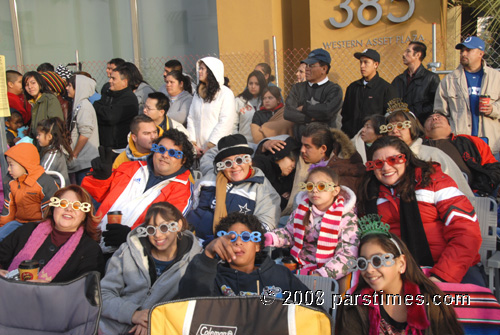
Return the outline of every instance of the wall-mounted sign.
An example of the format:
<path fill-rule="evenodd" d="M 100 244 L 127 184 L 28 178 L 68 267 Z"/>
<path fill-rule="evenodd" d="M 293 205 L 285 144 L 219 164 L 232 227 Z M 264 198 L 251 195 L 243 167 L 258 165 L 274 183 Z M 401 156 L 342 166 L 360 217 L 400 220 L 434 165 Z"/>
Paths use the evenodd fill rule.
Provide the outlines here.
<path fill-rule="evenodd" d="M 326 49 L 355 48 L 367 47 L 371 48 L 378 45 L 379 46 L 397 44 L 407 44 L 412 41 L 418 41 L 425 42 L 423 35 L 408 35 L 386 36 L 382 37 L 370 38 L 365 40 L 361 39 L 355 40 L 347 40 L 337 41 L 323 42 L 323 48 Z"/>
<path fill-rule="evenodd" d="M 360 0 L 361 4 L 357 11 L 357 18 L 360 23 L 366 26 L 370 26 L 375 24 L 379 22 L 382 16 L 383 12 L 381 5 L 379 4 L 379 0 Z M 338 22 L 333 18 L 329 18 L 329 21 L 332 26 L 336 28 L 344 28 L 352 22 L 353 18 L 353 9 L 349 5 L 351 2 L 351 0 L 344 0 L 339 7 L 343 10 L 347 12 L 347 16 L 346 20 L 342 22 Z M 415 0 L 404 0 L 408 2 L 409 9 L 403 16 L 397 17 L 390 13 L 387 14 L 387 19 L 394 23 L 399 23 L 407 21 L 413 14 L 415 10 Z M 374 8 L 376 12 L 375 17 L 370 20 L 365 19 L 363 15 L 363 10 L 370 8 L 370 7 Z"/>

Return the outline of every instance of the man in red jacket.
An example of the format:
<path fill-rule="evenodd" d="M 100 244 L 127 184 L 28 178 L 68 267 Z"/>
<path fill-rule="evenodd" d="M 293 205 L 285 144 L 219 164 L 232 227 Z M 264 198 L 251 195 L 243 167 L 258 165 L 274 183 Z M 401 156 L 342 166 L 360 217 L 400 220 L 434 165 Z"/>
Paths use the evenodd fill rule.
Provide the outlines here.
<path fill-rule="evenodd" d="M 132 161 L 121 164 L 116 170 L 112 171 L 112 153 L 110 149 L 99 148 L 100 156 L 92 161 L 93 175 L 84 178 L 82 185 L 93 197 L 97 201 L 101 203 L 97 213 L 102 219 L 100 226 L 103 233 L 101 244 L 104 253 L 113 252 L 121 243 L 125 242 L 128 232 L 144 222 L 146 212 L 151 204 L 159 202 L 169 202 L 178 208 L 184 215 L 190 210 L 192 203 L 192 197 L 193 181 L 190 170 L 194 160 L 193 155 L 193 147 L 186 135 L 172 128 L 154 142 L 152 150 L 154 153 L 145 161 Z M 120 224 L 114 224 L 108 223 L 108 213 L 120 211 L 122 215 Z"/>
<path fill-rule="evenodd" d="M 468 135 L 457 135 L 453 134 L 448 118 L 443 112 L 435 111 L 426 117 L 424 125 L 426 138 L 423 143 L 441 149 L 453 159 L 467 178 L 469 184 L 474 193 L 481 196 L 496 196 L 496 189 L 500 182 L 500 164 L 494 157 L 488 144 L 479 137 Z"/>

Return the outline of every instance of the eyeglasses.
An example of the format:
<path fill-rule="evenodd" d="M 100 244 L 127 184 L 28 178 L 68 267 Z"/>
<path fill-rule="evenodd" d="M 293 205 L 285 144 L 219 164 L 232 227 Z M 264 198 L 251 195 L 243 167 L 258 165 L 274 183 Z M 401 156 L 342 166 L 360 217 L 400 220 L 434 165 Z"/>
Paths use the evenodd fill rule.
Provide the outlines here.
<path fill-rule="evenodd" d="M 325 191 L 333 191 L 336 186 L 339 186 L 332 182 L 324 182 L 322 181 L 317 183 L 309 182 L 305 183 L 303 182 L 299 183 L 299 189 L 302 191 L 306 190 L 304 191 L 312 192 L 315 187 L 318 191 L 322 192 Z"/>
<path fill-rule="evenodd" d="M 399 154 L 392 156 L 388 157 L 384 160 L 379 159 L 377 160 L 372 161 L 368 161 L 365 163 L 366 169 L 366 171 L 369 171 L 377 169 L 381 169 L 386 161 L 390 166 L 394 166 L 396 164 L 401 164 L 406 162 L 406 159 L 405 154 Z"/>
<path fill-rule="evenodd" d="M 321 67 L 321 65 L 317 63 L 316 63 L 309 65 L 310 64 L 306 64 L 306 68 L 313 69 L 311 68 Z"/>
<path fill-rule="evenodd" d="M 144 108 L 144 110 L 149 111 L 147 112 L 157 110 L 156 108 L 150 108 L 149 106 L 145 105 Z"/>
<path fill-rule="evenodd" d="M 407 129 L 411 128 L 411 121 L 407 120 L 403 122 L 391 123 L 390 123 L 386 125 L 381 125 L 379 129 L 380 129 L 380 133 L 386 133 L 391 132 L 397 129 L 398 130 Z"/>
<path fill-rule="evenodd" d="M 151 150 L 153 152 L 159 153 L 161 154 L 168 153 L 169 156 L 172 157 L 179 159 L 182 159 L 184 154 L 182 153 L 184 152 L 173 149 L 168 149 L 163 146 L 164 145 L 153 144 Z"/>
<path fill-rule="evenodd" d="M 235 160 L 227 160 L 219 162 L 216 163 L 217 171 L 226 170 L 224 169 L 232 168 L 235 164 L 237 165 L 241 165 L 246 163 L 250 163 L 252 160 L 250 155 L 246 155 L 242 156 L 238 156 L 233 159 Z"/>
<path fill-rule="evenodd" d="M 395 265 L 394 256 L 392 253 L 386 253 L 381 255 L 374 255 L 369 259 L 362 257 L 357 258 L 357 260 L 352 260 L 352 259 L 347 262 L 347 265 L 351 271 L 361 270 L 362 272 L 368 268 L 368 264 L 370 264 L 376 269 L 377 269 L 383 266 L 388 267 Z"/>
<path fill-rule="evenodd" d="M 140 237 L 152 236 L 156 235 L 158 229 L 161 233 L 165 234 L 168 232 L 176 233 L 180 230 L 179 226 L 179 222 L 173 221 L 168 223 L 164 223 L 158 226 L 158 227 L 150 225 L 146 227 L 138 227 L 137 230 L 137 235 Z"/>
<path fill-rule="evenodd" d="M 56 207 L 66 208 L 70 205 L 73 210 L 80 210 L 83 212 L 89 212 L 91 209 L 91 204 L 86 202 L 82 202 L 78 201 L 72 202 L 66 199 L 62 199 L 55 197 L 51 197 L 50 200 L 49 206 Z"/>
<path fill-rule="evenodd" d="M 240 236 L 242 241 L 245 242 L 250 242 L 248 241 L 256 242 L 260 242 L 261 240 L 261 233 L 256 231 L 251 232 L 245 231 L 240 234 L 235 233 L 237 232 L 231 231 L 228 232 L 224 231 L 219 231 L 217 234 L 218 237 L 222 237 L 222 236 L 234 234 L 235 237 L 231 239 L 231 242 L 236 242 L 238 237 L 239 236 Z"/>

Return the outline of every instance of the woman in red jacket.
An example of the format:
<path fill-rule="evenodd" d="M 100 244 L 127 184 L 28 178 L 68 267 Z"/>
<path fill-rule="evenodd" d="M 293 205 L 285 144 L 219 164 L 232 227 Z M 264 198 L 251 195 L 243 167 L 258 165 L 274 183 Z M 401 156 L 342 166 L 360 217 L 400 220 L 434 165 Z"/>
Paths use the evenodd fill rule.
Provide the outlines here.
<path fill-rule="evenodd" d="M 484 270 L 477 265 L 481 258 L 478 253 L 482 240 L 476 214 L 469 200 L 457 187 L 456 183 L 447 175 L 442 172 L 439 163 L 420 161 L 402 140 L 394 137 L 383 137 L 374 142 L 367 154 L 366 173 L 360 190 L 358 208 L 360 215 L 378 213 L 391 227 L 391 232 L 401 237 L 420 266 L 430 268 L 431 280 L 459 283 L 471 283 L 485 286 Z"/>

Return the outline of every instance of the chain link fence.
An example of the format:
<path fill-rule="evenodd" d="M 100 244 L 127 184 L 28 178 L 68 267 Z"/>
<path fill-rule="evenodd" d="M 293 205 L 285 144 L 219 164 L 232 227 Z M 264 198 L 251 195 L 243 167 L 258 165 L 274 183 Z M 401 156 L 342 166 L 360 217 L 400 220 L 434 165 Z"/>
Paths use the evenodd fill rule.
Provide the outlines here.
<path fill-rule="evenodd" d="M 235 95 L 240 94 L 246 86 L 246 81 L 249 73 L 253 71 L 258 63 L 265 62 L 271 65 L 274 76 L 274 59 L 272 50 L 268 52 L 261 51 L 228 53 L 222 54 L 198 54 L 181 56 L 176 58 L 183 64 L 184 72 L 189 74 L 192 78 L 196 79 L 196 63 L 198 59 L 209 56 L 219 57 L 223 62 L 225 67 L 225 74 L 230 80 L 229 84 Z M 330 80 L 340 85 L 344 92 L 350 83 L 361 78 L 358 60 L 353 57 L 355 52 L 364 51 L 360 48 L 341 48 L 339 49 L 327 49 L 332 57 L 331 69 L 328 75 Z M 277 55 L 279 85 L 283 91 L 283 96 L 286 97 L 291 87 L 296 81 L 296 72 L 301 60 L 306 59 L 310 49 L 288 49 L 286 50 L 278 50 Z M 402 55 L 408 43 L 400 43 L 390 45 L 372 47 L 381 54 L 381 62 L 379 68 L 379 73 L 381 77 L 390 82 L 406 68 L 402 61 Z M 153 88 L 158 89 L 164 84 L 163 74 L 164 70 L 164 64 L 170 59 L 165 57 L 152 57 L 154 58 L 141 59 L 135 63 L 140 68 L 144 78 Z M 90 73 L 97 83 L 98 91 L 108 79 L 105 72 L 107 60 L 98 61 L 82 61 L 82 70 Z M 441 41 L 447 45 L 449 62 L 445 62 L 444 55 L 438 54 L 438 59 L 443 65 L 438 69 L 440 73 L 447 73 L 455 69 L 459 61 L 459 52 L 454 50 L 455 41 Z M 499 67 L 500 63 L 500 54 L 494 42 L 487 44 L 486 58 L 490 66 Z M 432 40 L 424 41 L 428 48 L 427 56 L 424 60 L 424 66 L 431 62 L 432 54 Z M 20 72 L 25 72 L 36 69 L 36 64 L 24 65 Z M 70 70 L 76 71 L 76 66 L 69 66 Z M 450 60 L 450 49 L 452 57 L 457 57 Z M 11 69 L 19 70 L 16 66 Z"/>

